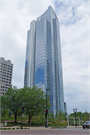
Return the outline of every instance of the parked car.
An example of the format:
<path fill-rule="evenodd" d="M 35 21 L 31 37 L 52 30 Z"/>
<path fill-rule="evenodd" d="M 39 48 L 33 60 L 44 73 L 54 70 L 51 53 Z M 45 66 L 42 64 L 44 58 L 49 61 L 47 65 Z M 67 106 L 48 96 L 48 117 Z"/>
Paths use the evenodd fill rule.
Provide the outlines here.
<path fill-rule="evenodd" d="M 90 126 L 90 121 L 86 121 L 83 125 L 83 129 L 88 128 L 89 130 Z"/>

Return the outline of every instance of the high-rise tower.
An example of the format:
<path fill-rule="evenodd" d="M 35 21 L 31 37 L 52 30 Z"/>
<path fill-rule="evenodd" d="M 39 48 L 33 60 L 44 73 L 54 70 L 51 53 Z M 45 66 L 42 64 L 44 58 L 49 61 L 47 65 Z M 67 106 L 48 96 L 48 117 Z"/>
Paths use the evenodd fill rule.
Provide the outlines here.
<path fill-rule="evenodd" d="M 39 88 L 41 88 L 46 92 L 47 87 L 50 91 L 48 94 L 50 101 L 51 106 L 50 108 L 50 112 L 53 112 L 54 115 L 60 111 L 63 111 L 64 113 L 64 103 L 63 84 L 62 67 L 61 50 L 60 39 L 59 26 L 59 22 L 57 17 L 52 7 L 50 5 L 47 10 L 40 16 L 37 19 L 37 21 L 33 20 L 30 25 L 30 30 L 28 30 L 27 35 L 27 46 L 26 51 L 25 70 L 24 83 L 24 87 L 31 87 L 31 88 L 35 85 Z"/>

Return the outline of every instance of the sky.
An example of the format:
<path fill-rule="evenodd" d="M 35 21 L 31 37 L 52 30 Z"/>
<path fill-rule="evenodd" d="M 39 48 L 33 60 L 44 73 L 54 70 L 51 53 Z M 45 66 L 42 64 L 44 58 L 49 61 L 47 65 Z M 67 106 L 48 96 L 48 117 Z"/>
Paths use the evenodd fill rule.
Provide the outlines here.
<path fill-rule="evenodd" d="M 90 0 L 1 0 L 0 3 L 0 18 L 1 22 L 0 27 L 0 57 L 4 57 L 6 60 L 10 60 L 14 64 L 13 69 L 12 84 L 13 86 L 17 86 L 17 88 L 22 88 L 24 85 L 24 80 L 25 60 L 26 46 L 27 34 L 27 30 L 29 30 L 30 26 L 30 21 L 35 20 L 47 10 L 50 5 L 53 7 L 54 11 L 55 11 L 60 23 L 60 38 L 62 54 L 63 79 L 64 91 L 64 100 L 67 104 L 67 110 L 68 114 L 73 113 L 73 108 L 77 108 L 77 111 L 86 112 L 84 111 L 90 112 L 90 58 L 90 6 Z"/>

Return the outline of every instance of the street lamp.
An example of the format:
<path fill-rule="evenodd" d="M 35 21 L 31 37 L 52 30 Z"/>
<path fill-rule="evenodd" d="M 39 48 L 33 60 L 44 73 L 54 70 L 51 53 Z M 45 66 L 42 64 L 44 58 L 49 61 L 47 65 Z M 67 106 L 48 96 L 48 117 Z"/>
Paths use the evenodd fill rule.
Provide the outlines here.
<path fill-rule="evenodd" d="M 73 111 L 75 114 L 75 125 L 77 128 L 76 116 L 77 108 L 74 108 Z"/>
<path fill-rule="evenodd" d="M 46 105 L 45 116 L 46 120 L 45 123 L 45 127 L 48 127 L 47 120 L 47 116 L 48 112 L 47 107 L 47 91 L 49 90 L 50 92 L 50 89 L 46 89 Z"/>
<path fill-rule="evenodd" d="M 22 110 L 21 115 L 21 125 L 20 129 L 22 129 L 22 114 L 24 111 L 24 106 L 22 106 L 22 108 L 21 112 Z"/>

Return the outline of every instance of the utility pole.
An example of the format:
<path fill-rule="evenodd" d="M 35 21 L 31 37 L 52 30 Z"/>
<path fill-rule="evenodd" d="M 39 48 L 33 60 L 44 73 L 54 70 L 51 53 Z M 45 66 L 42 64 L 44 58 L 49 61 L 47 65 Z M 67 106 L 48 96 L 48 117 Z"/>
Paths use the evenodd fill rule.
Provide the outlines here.
<path fill-rule="evenodd" d="M 46 89 L 46 105 L 45 116 L 46 120 L 45 123 L 45 127 L 48 127 L 47 120 L 47 116 L 48 112 L 47 107 L 47 91 L 49 90 L 50 92 L 50 89 Z"/>

